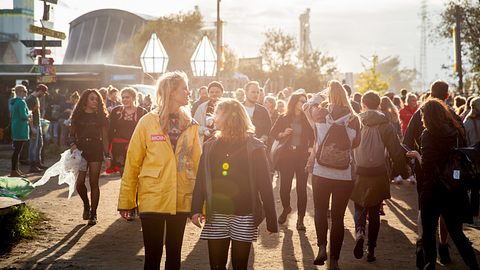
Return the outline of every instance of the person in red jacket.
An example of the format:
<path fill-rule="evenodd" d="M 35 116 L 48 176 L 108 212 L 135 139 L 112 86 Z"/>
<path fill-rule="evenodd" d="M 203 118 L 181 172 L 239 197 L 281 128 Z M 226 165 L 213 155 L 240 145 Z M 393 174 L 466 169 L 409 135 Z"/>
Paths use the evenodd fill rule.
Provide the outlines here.
<path fill-rule="evenodd" d="M 413 115 L 417 110 L 418 108 L 417 101 L 417 97 L 414 93 L 409 93 L 406 98 L 406 106 L 402 109 L 400 111 L 400 117 L 402 130 L 402 134 L 405 135 L 405 132 L 410 121 Z"/>

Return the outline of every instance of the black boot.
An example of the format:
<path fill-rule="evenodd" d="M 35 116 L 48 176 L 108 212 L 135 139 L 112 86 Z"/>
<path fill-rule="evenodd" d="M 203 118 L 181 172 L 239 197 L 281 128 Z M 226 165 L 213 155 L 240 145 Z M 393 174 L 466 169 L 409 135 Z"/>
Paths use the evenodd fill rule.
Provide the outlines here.
<path fill-rule="evenodd" d="M 319 250 L 317 256 L 314 261 L 314 265 L 324 265 L 325 261 L 327 260 L 326 245 L 324 244 L 319 246 Z"/>
<path fill-rule="evenodd" d="M 367 253 L 367 262 L 372 262 L 376 261 L 376 259 L 374 249 L 376 248 L 370 247 L 369 246 Z"/>
<path fill-rule="evenodd" d="M 425 261 L 423 249 L 423 244 L 421 239 L 418 239 L 416 243 L 416 267 L 419 269 L 423 269 L 425 265 Z"/>
<path fill-rule="evenodd" d="M 440 243 L 438 247 L 438 252 L 440 259 L 440 263 L 444 264 L 443 265 L 447 264 L 451 262 L 451 258 L 449 252 L 449 243 L 443 244 Z"/>

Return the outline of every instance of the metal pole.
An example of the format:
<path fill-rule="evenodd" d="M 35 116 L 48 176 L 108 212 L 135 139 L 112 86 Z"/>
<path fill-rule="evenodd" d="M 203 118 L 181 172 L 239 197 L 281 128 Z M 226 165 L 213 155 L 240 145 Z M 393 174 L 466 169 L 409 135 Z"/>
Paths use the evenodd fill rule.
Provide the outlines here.
<path fill-rule="evenodd" d="M 43 14 L 43 20 L 48 21 L 49 19 L 49 4 L 48 6 L 46 0 L 43 0 L 44 5 L 42 6 L 44 7 Z M 44 34 L 42 37 L 42 46 L 41 57 L 44 58 L 45 58 L 46 42 L 46 37 Z"/>
<path fill-rule="evenodd" d="M 219 78 L 220 69 L 221 61 L 221 29 L 220 10 L 220 1 L 222 0 L 217 0 L 217 15 L 216 28 L 217 32 L 216 37 L 216 50 L 217 54 L 216 69 L 216 79 L 218 82 Z"/>
<path fill-rule="evenodd" d="M 456 25 L 455 26 L 455 53 L 456 65 L 458 76 L 458 90 L 460 94 L 464 94 L 463 87 L 463 75 L 462 60 L 461 39 L 461 11 L 460 6 L 456 5 L 455 10 Z"/>

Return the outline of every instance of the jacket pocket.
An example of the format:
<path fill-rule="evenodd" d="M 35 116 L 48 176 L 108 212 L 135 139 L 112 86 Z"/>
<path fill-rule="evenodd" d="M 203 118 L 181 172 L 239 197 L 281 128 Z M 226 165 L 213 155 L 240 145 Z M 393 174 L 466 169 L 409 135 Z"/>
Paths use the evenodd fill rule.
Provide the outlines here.
<path fill-rule="evenodd" d="M 139 175 L 139 179 L 148 178 L 152 178 L 156 179 L 158 178 L 160 174 L 162 169 L 160 168 L 142 168 Z"/>

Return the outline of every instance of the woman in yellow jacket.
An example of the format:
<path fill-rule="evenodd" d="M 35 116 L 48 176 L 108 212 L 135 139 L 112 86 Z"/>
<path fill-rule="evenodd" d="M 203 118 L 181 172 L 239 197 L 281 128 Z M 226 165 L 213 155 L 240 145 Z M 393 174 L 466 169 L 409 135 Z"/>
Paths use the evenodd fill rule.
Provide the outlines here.
<path fill-rule="evenodd" d="M 145 250 L 145 260 L 144 269 L 159 269 L 163 248 L 164 231 L 166 236 L 166 249 L 167 255 L 165 269 L 180 269 L 181 249 L 186 221 L 190 211 L 192 195 L 201 151 L 201 147 L 198 135 L 198 125 L 191 117 L 186 106 L 189 100 L 188 81 L 184 72 L 168 72 L 161 77 L 157 84 L 157 100 L 158 108 L 142 117 L 135 129 L 128 148 L 125 169 L 122 179 L 119 198 L 118 209 L 122 217 L 127 219 L 131 210 L 136 207 L 136 195 L 138 191 L 138 206 L 142 227 Z"/>

